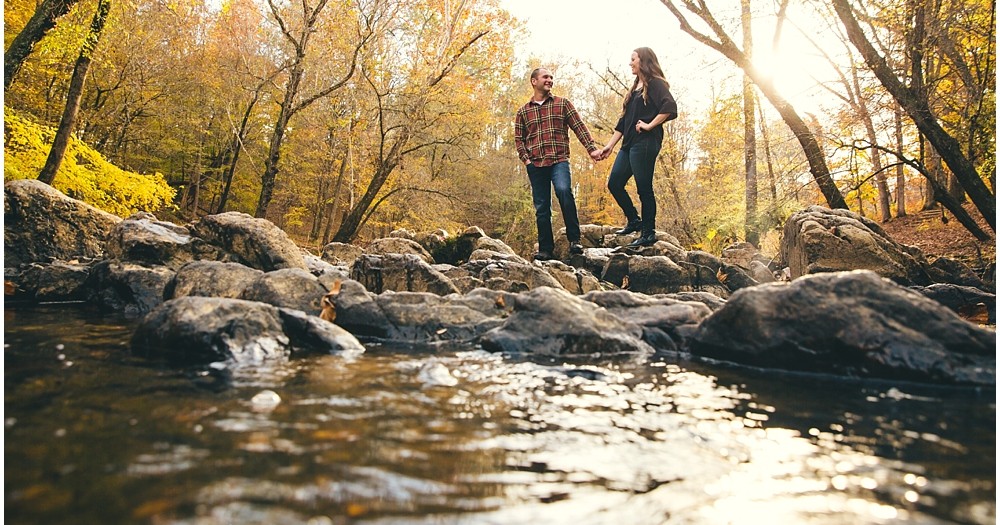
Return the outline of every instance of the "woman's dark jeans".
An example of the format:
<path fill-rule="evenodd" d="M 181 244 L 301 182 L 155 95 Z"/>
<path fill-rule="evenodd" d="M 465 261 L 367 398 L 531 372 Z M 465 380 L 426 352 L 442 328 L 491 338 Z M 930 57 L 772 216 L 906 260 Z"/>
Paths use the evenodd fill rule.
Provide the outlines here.
<path fill-rule="evenodd" d="M 607 186 L 612 196 L 623 211 L 628 222 L 632 223 L 638 219 L 639 215 L 625 187 L 628 180 L 634 176 L 641 207 L 642 235 L 652 234 L 655 230 L 656 208 L 655 196 L 653 189 L 653 173 L 656 160 L 662 144 L 653 140 L 639 140 L 627 146 L 622 148 L 617 155 L 609 176 Z"/>
<path fill-rule="evenodd" d="M 553 187 L 560 206 L 566 228 L 567 237 L 570 242 L 578 242 L 580 238 L 580 229 L 575 200 L 572 190 L 572 184 L 569 163 L 565 161 L 546 167 L 536 167 L 531 164 L 526 165 L 528 175 L 531 186 L 533 202 L 536 214 L 536 223 L 538 234 L 539 252 L 553 253 L 554 243 L 551 221 L 551 196 Z"/>

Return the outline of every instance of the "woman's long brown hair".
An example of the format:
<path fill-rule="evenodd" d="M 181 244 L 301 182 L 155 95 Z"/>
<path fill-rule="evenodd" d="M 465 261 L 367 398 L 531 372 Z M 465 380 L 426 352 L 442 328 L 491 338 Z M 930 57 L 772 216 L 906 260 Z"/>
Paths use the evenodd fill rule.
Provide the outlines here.
<path fill-rule="evenodd" d="M 626 96 L 623 103 L 623 115 L 641 79 L 643 82 L 642 94 L 644 102 L 648 103 L 648 80 L 652 78 L 658 78 L 664 81 L 669 89 L 669 84 L 666 80 L 660 66 L 656 55 L 650 47 L 641 47 L 634 50 L 640 61 L 639 74 L 637 75 L 633 84 Z"/>

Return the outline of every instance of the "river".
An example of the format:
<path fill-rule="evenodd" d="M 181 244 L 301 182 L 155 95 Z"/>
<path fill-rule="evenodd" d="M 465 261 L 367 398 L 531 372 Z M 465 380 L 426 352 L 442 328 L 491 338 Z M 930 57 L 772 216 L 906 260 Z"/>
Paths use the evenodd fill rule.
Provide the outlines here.
<path fill-rule="evenodd" d="M 127 342 L 138 321 L 80 306 L 7 306 L 4 313 L 5 518 L 8 524 L 490 524 L 737 524 L 996 523 L 996 389 L 950 388 L 757 370 L 677 356 L 659 356 L 645 361 L 535 362 L 487 353 L 477 348 L 429 348 L 368 343 L 362 356 L 308 355 L 260 369 L 215 365 L 180 370 L 131 356 Z"/>

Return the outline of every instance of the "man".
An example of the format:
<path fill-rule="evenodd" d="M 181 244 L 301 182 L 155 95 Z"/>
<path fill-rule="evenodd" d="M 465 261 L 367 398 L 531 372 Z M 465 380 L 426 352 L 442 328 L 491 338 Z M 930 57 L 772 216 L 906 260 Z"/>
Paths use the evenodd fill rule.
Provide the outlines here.
<path fill-rule="evenodd" d="M 553 75 L 547 68 L 538 68 L 532 71 L 530 80 L 533 90 L 533 97 L 517 111 L 515 125 L 515 144 L 520 160 L 525 164 L 531 186 L 538 233 L 538 251 L 534 256 L 535 260 L 553 260 L 554 242 L 551 223 L 551 187 L 555 191 L 565 223 L 571 254 L 583 254 L 583 248 L 580 242 L 580 229 L 575 200 L 572 190 L 569 156 L 570 151 L 568 129 L 572 129 L 581 143 L 590 153 L 593 160 L 600 160 L 599 148 L 574 107 L 569 100 L 552 95 Z"/>

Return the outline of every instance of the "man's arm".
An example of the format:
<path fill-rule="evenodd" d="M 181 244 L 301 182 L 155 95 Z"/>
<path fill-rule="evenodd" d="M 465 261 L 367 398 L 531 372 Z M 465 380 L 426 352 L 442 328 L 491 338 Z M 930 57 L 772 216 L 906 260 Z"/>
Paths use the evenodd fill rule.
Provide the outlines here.
<path fill-rule="evenodd" d="M 566 107 L 566 122 L 576 135 L 581 143 L 589 152 L 593 152 L 599 148 L 590 133 L 584 122 L 583 122 L 575 108 L 567 98 L 565 101 Z"/>
<path fill-rule="evenodd" d="M 525 121 L 524 110 L 519 110 L 516 116 L 515 123 L 514 137 L 515 141 L 515 147 L 522 164 L 527 165 L 530 161 L 530 156 L 527 149 L 525 140 L 526 138 L 527 127 Z"/>

